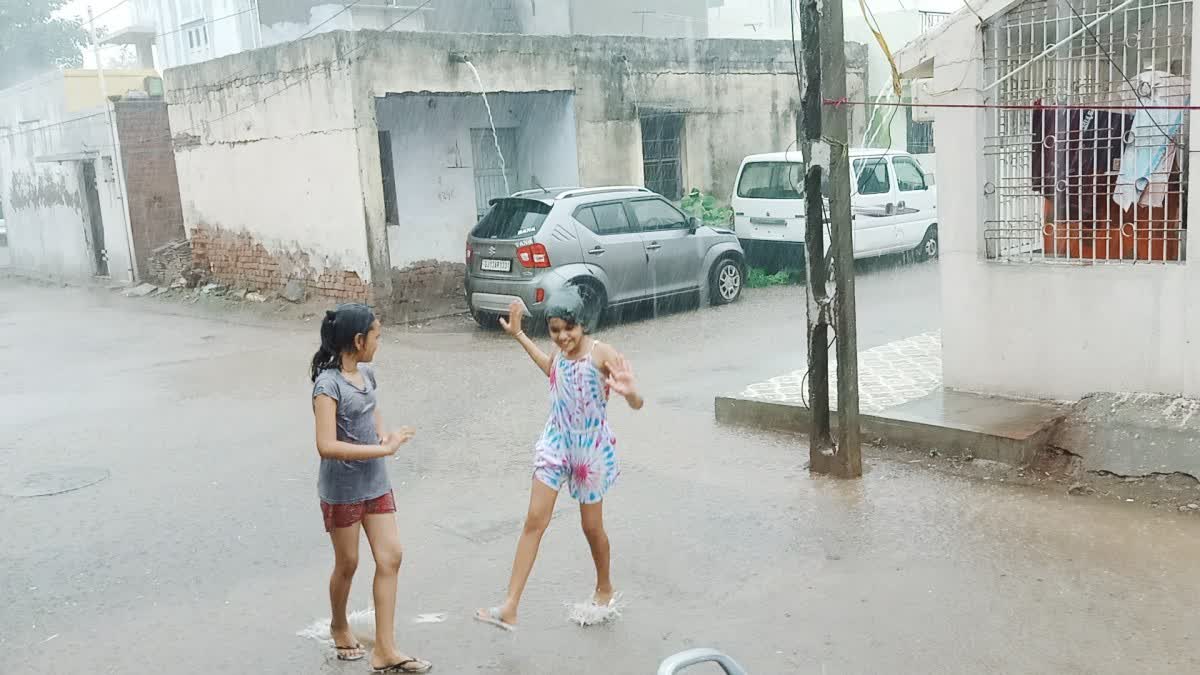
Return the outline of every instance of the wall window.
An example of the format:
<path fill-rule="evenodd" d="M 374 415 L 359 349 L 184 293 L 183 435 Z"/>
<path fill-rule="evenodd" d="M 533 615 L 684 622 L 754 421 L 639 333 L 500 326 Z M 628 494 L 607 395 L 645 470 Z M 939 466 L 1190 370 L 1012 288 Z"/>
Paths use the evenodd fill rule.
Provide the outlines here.
<path fill-rule="evenodd" d="M 1088 5 L 1028 0 L 988 22 L 984 32 L 985 81 L 992 86 L 987 131 L 983 140 L 987 174 L 979 188 L 985 200 L 984 244 L 987 259 L 1042 263 L 1169 263 L 1183 260 L 1189 132 L 1186 108 L 1190 100 L 1192 2 L 1185 0 L 1146 0 L 1128 5 L 1106 0 Z"/>
<path fill-rule="evenodd" d="M 684 115 L 675 113 L 654 113 L 642 115 L 640 119 L 642 138 L 644 184 L 647 188 L 672 200 L 677 200 L 683 197 L 682 164 L 682 139 Z"/>
<path fill-rule="evenodd" d="M 182 28 L 189 55 L 195 60 L 203 60 L 208 58 L 209 52 L 209 41 L 208 24 L 201 20 L 185 24 Z"/>
<path fill-rule="evenodd" d="M 931 154 L 935 152 L 933 129 L 933 123 L 929 121 L 913 121 L 913 108 L 906 108 L 907 126 L 908 152 L 914 154 Z"/>

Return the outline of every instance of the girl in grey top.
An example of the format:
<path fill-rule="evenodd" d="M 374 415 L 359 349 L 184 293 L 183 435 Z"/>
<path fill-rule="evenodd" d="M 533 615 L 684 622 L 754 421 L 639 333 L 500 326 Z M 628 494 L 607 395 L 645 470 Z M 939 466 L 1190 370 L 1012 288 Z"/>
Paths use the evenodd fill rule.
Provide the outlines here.
<path fill-rule="evenodd" d="M 384 432 L 376 398 L 377 382 L 371 364 L 378 346 L 382 326 L 366 305 L 350 304 L 328 311 L 321 325 L 321 346 L 312 359 L 313 406 L 316 423 L 316 446 L 321 459 L 318 488 L 326 531 L 330 533 L 335 555 L 335 566 L 330 581 L 331 633 L 339 660 L 361 660 L 367 652 L 353 637 L 346 612 L 350 587 L 357 564 L 360 530 L 365 531 L 376 563 L 374 586 L 376 641 L 370 661 L 376 672 L 426 673 L 432 664 L 399 652 L 394 640 L 395 599 L 401 552 L 395 516 L 395 505 L 385 460 L 411 438 L 414 432 L 409 426 L 390 433 Z"/>

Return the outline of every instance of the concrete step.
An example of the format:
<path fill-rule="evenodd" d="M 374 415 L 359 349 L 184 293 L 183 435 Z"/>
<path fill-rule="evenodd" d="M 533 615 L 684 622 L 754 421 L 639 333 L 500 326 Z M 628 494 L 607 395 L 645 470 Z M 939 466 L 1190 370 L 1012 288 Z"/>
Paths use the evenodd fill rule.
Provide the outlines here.
<path fill-rule="evenodd" d="M 1018 465 L 1028 464 L 1045 448 L 1058 422 L 1067 414 L 1068 406 L 1059 403 L 1008 399 L 947 390 L 940 388 L 930 394 L 878 412 L 860 415 L 863 438 L 887 445 L 926 450 L 935 450 L 950 456 L 961 455 Z M 808 433 L 811 418 L 808 408 L 797 403 L 759 400 L 740 397 L 718 397 L 715 402 L 715 413 L 719 422 L 779 431 Z"/>

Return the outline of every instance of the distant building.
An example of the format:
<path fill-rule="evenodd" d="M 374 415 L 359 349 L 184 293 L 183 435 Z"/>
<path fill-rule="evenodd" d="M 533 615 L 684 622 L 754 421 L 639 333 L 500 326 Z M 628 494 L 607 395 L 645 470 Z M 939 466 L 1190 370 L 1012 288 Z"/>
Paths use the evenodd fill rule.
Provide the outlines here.
<path fill-rule="evenodd" d="M 104 43 L 135 46 L 143 66 L 166 69 L 278 44 L 315 34 L 340 30 L 376 30 L 563 35 L 569 34 L 699 38 L 707 37 L 707 0 L 449 0 L 363 0 L 355 3 L 327 0 L 131 0 L 128 23 L 105 37 Z"/>
<path fill-rule="evenodd" d="M 106 88 L 118 98 L 114 103 L 103 99 L 96 71 L 68 70 L 49 73 L 0 91 L 0 211 L 4 214 L 12 269 L 43 278 L 80 281 L 98 277 L 121 281 L 135 281 L 154 248 L 183 237 L 178 187 L 164 100 L 144 93 L 146 88 L 158 90 L 161 82 L 153 71 L 106 71 Z M 104 107 L 111 106 L 116 128 L 116 144 Z"/>
<path fill-rule="evenodd" d="M 887 147 L 908 152 L 918 157 L 926 170 L 933 171 L 934 138 L 932 121 L 902 106 L 867 108 L 853 105 L 847 110 L 851 116 L 851 143 L 858 146 Z M 709 7 L 709 36 L 722 38 L 791 40 L 793 34 L 801 44 L 804 37 L 798 25 L 792 26 L 794 0 L 712 0 Z M 900 97 L 896 98 L 892 85 L 893 76 L 891 66 L 862 15 L 857 3 L 845 3 L 844 40 L 865 45 L 868 74 L 872 89 L 865 98 L 873 101 L 878 98 L 888 102 L 912 102 L 914 95 L 912 82 L 903 82 Z M 875 18 L 891 49 L 895 51 L 941 24 L 950 14 L 945 12 L 927 11 L 913 8 L 890 11 L 878 11 Z"/>
<path fill-rule="evenodd" d="M 418 298 L 436 291 L 461 271 L 466 235 L 493 198 L 540 186 L 643 185 L 676 199 L 692 187 L 726 196 L 744 155 L 789 148 L 796 138 L 799 95 L 790 43 L 775 41 L 714 40 L 447 33 L 386 33 L 362 31 L 318 36 L 295 43 L 167 71 L 165 77 L 186 224 L 196 260 L 225 282 L 272 291 L 292 280 L 303 280 L 313 293 L 332 298 Z M 861 45 L 852 45 L 851 97 L 866 95 Z M 480 92 L 488 92 L 495 132 Z"/>

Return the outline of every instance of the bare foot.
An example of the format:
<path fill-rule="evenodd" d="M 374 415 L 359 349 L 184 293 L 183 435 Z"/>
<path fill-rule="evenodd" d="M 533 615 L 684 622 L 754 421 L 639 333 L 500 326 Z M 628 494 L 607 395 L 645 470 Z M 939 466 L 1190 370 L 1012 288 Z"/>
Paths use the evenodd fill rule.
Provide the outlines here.
<path fill-rule="evenodd" d="M 366 655 L 366 651 L 354 636 L 348 625 L 340 628 L 335 628 L 331 625 L 331 635 L 337 654 L 338 660 L 349 661 L 355 661 L 360 660 Z"/>
<path fill-rule="evenodd" d="M 614 589 L 610 586 L 606 588 L 597 587 L 593 596 L 593 602 L 600 606 L 606 606 L 610 604 L 615 595 Z"/>

